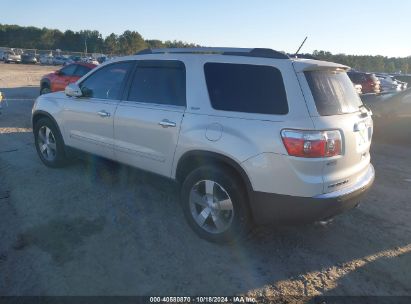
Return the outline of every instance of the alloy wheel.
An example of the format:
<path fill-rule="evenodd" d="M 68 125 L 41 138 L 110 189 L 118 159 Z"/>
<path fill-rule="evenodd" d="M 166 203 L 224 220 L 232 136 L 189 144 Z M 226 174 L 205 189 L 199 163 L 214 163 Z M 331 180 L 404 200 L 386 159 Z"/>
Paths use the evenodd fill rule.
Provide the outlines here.
<path fill-rule="evenodd" d="M 57 153 L 57 147 L 55 138 L 53 133 L 50 128 L 47 127 L 47 126 L 43 126 L 39 129 L 38 133 L 38 137 L 37 142 L 39 149 L 40 152 L 45 160 L 50 161 L 54 161 L 56 157 Z"/>
<path fill-rule="evenodd" d="M 214 181 L 210 180 L 202 180 L 195 184 L 190 191 L 189 202 L 191 214 L 195 222 L 204 230 L 210 233 L 217 234 L 223 233 L 229 229 L 234 217 L 234 210 L 232 201 L 228 193 L 221 185 Z"/>

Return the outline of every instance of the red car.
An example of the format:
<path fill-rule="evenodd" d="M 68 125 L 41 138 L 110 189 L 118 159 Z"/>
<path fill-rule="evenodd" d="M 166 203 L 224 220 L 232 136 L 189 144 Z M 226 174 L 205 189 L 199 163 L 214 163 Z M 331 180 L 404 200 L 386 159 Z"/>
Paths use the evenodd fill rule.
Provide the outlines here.
<path fill-rule="evenodd" d="M 380 85 L 380 81 L 378 79 L 375 75 L 375 74 L 370 73 L 366 73 L 354 71 L 351 71 L 347 73 L 349 77 L 354 84 L 360 84 L 362 87 L 362 93 L 365 94 L 373 93 L 374 94 L 379 94 L 381 91 Z"/>
<path fill-rule="evenodd" d="M 93 64 L 85 63 L 78 62 L 67 65 L 53 73 L 48 74 L 42 77 L 40 84 L 40 95 L 52 92 L 63 91 L 68 84 L 76 81 L 87 73 L 91 70 L 97 66 Z"/>

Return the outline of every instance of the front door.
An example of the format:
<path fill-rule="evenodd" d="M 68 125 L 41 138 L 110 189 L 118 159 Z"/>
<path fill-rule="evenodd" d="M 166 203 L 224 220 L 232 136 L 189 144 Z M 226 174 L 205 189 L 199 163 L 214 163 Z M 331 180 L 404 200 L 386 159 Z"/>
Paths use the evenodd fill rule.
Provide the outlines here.
<path fill-rule="evenodd" d="M 64 130 L 67 145 L 78 149 L 109 158 L 113 158 L 114 154 L 113 147 L 113 118 L 122 93 L 124 83 L 128 74 L 132 66 L 132 62 L 124 62 L 114 63 L 97 70 L 79 84 L 84 96 L 79 98 L 70 97 L 66 99 L 64 110 Z"/>
<path fill-rule="evenodd" d="M 76 65 L 72 64 L 67 66 L 66 66 L 59 70 L 52 84 L 52 90 L 53 92 L 60 91 L 64 91 L 66 86 L 70 83 L 76 69 Z"/>

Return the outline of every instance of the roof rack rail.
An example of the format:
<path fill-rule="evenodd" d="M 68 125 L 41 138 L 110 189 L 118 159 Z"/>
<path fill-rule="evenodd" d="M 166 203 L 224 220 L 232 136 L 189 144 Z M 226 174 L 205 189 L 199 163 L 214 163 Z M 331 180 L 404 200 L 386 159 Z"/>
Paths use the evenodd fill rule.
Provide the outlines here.
<path fill-rule="evenodd" d="M 280 59 L 289 59 L 289 56 L 284 53 L 276 51 L 271 49 L 263 48 L 238 48 L 204 47 L 197 47 L 193 48 L 165 48 L 149 49 L 145 49 L 136 53 L 135 55 L 156 54 L 176 53 L 185 54 L 218 54 L 236 56 L 261 57 L 263 58 Z"/>
<path fill-rule="evenodd" d="M 310 54 L 289 54 L 287 55 L 291 58 L 304 59 L 309 59 L 318 60 L 318 59 Z"/>

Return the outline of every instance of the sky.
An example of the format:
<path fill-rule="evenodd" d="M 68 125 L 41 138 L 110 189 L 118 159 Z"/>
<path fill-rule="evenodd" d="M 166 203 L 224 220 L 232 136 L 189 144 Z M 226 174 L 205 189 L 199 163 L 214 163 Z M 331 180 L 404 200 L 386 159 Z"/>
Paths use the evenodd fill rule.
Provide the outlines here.
<path fill-rule="evenodd" d="M 292 53 L 296 51 L 303 39 L 308 35 L 308 39 L 301 52 L 310 53 L 314 50 L 323 50 L 338 53 L 361 55 L 380 55 L 392 57 L 403 57 L 411 55 L 411 39 L 409 35 L 411 27 L 411 0 L 388 1 L 384 0 L 341 0 L 337 1 L 315 0 L 280 1 L 276 0 L 168 0 L 141 1 L 135 0 L 98 1 L 90 0 L 85 1 L 71 0 L 67 2 L 46 0 L 38 1 L 20 1 L 0 0 L 0 23 L 27 26 L 45 27 L 63 30 L 70 29 L 76 31 L 84 29 L 97 30 L 105 36 L 111 33 L 121 34 L 125 30 L 138 31 L 145 39 L 180 40 L 207 46 L 250 47 L 264 47 Z"/>

